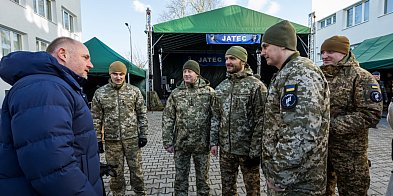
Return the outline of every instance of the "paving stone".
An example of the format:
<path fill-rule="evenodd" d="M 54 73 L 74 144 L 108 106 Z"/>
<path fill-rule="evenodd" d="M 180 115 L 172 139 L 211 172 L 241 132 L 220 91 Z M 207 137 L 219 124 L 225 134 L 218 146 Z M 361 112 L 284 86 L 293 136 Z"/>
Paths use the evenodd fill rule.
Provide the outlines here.
<path fill-rule="evenodd" d="M 174 190 L 173 188 L 175 173 L 173 154 L 168 153 L 162 148 L 161 127 L 161 118 L 162 112 L 148 112 L 149 125 L 148 138 L 148 144 L 142 149 L 143 155 L 143 164 L 145 184 L 148 195 L 173 195 Z M 391 143 L 393 135 L 393 131 L 388 126 L 384 117 L 377 126 L 377 129 L 369 129 L 369 148 L 368 152 L 369 158 L 372 162 L 372 167 L 370 168 L 371 184 L 367 195 L 374 196 L 381 196 L 385 195 L 393 165 L 391 158 Z M 209 178 L 211 190 L 210 192 L 212 196 L 218 196 L 222 195 L 221 190 L 221 180 L 219 162 L 218 157 L 211 157 L 209 173 Z M 196 195 L 195 169 L 190 169 L 189 195 Z M 239 196 L 245 196 L 246 194 L 242 175 L 240 169 L 237 182 Z M 129 174 L 128 167 L 125 165 L 125 169 L 127 184 L 127 190 L 126 195 L 134 195 L 129 182 Z M 266 184 L 261 170 L 261 195 L 266 196 Z M 112 195 L 109 186 L 110 177 L 104 177 L 104 182 L 107 195 Z M 100 158 L 101 162 L 106 162 L 103 153 Z"/>

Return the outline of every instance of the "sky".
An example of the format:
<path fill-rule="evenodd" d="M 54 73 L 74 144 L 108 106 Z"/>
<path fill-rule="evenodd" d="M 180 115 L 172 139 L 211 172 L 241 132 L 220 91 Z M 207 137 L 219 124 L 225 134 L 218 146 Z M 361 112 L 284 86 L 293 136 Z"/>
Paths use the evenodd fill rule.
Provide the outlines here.
<path fill-rule="evenodd" d="M 360 0 L 329 0 L 328 2 L 326 1 L 316 0 L 312 0 L 312 9 L 314 13 L 315 11 L 316 19 L 317 21 L 326 17 L 340 10 L 350 6 L 351 5 L 357 2 L 362 1 Z"/>
<path fill-rule="evenodd" d="M 117 0 L 113 1 L 107 0 L 81 0 L 82 40 L 84 42 L 96 37 L 125 58 L 130 59 L 130 33 L 125 23 L 128 23 L 131 27 L 132 53 L 133 57 L 146 58 L 147 54 L 147 37 L 144 32 L 146 28 L 146 10 L 148 6 L 151 11 L 151 17 L 152 25 L 158 24 L 160 15 L 165 11 L 169 0 Z M 226 0 L 222 0 L 223 6 L 232 5 L 238 5 L 267 14 L 294 22 L 308 27 L 308 16 L 312 11 L 312 0 Z"/>

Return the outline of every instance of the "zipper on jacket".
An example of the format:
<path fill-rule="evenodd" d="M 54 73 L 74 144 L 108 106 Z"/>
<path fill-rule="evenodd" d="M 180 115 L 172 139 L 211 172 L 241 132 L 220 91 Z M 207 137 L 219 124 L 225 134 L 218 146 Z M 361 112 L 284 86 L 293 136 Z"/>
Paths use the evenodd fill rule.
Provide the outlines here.
<path fill-rule="evenodd" d="M 229 145 L 229 152 L 231 152 L 231 112 L 233 101 L 232 103 L 233 99 L 233 91 L 235 83 L 235 82 L 230 81 L 232 84 L 231 83 L 230 99 L 229 117 L 228 119 L 229 119 L 228 133 Z"/>
<path fill-rule="evenodd" d="M 122 140 L 122 136 L 121 123 L 121 117 L 120 113 L 121 115 L 120 108 L 121 108 L 120 103 L 120 94 L 119 96 L 120 89 L 117 89 L 119 90 L 115 90 L 117 91 L 117 95 L 118 109 L 118 120 L 119 132 L 120 140 Z"/>

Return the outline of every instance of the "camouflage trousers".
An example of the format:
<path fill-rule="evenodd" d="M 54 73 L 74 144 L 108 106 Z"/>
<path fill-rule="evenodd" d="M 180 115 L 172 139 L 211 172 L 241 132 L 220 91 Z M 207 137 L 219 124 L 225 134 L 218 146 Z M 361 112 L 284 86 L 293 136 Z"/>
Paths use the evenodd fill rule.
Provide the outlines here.
<path fill-rule="evenodd" d="M 197 191 L 197 195 L 201 196 L 205 196 L 209 195 L 210 188 L 208 182 L 209 178 L 208 173 L 210 166 L 210 153 L 208 152 L 201 154 L 196 154 L 187 152 L 179 151 L 175 151 L 174 157 L 176 173 L 174 185 L 175 195 L 178 196 L 188 196 L 189 178 L 189 174 L 191 162 L 191 156 L 194 163 L 195 168 L 196 180 Z"/>
<path fill-rule="evenodd" d="M 318 196 L 322 195 L 320 193 L 308 192 L 292 191 L 294 190 L 278 192 L 273 190 L 274 189 L 267 188 L 267 195 L 270 196 Z"/>
<path fill-rule="evenodd" d="M 248 196 L 260 196 L 260 174 L 259 165 L 255 166 L 249 167 L 244 164 L 248 156 L 236 155 L 220 150 L 220 166 L 222 186 L 222 195 L 228 196 L 232 196 L 237 195 L 237 183 L 236 185 L 239 169 L 239 165 L 243 176 L 243 178 L 246 190 Z"/>
<path fill-rule="evenodd" d="M 124 174 L 124 157 L 126 158 L 127 164 L 129 168 L 130 174 L 130 183 L 133 190 L 137 195 L 146 195 L 146 190 L 145 190 L 143 173 L 142 168 L 142 158 L 141 151 L 138 146 L 138 139 L 126 139 L 128 140 L 116 141 L 105 141 L 105 155 L 107 163 L 113 165 L 117 165 L 116 171 L 117 173 L 117 177 L 111 177 L 110 182 L 110 188 L 113 193 L 113 196 L 121 195 L 124 196 L 126 187 L 125 179 Z"/>
<path fill-rule="evenodd" d="M 352 151 L 333 149 L 329 148 L 328 153 L 327 180 L 326 196 L 335 196 L 335 189 L 337 184 L 339 195 L 352 196 L 366 196 L 370 185 L 369 165 L 368 164 L 367 151 Z"/>

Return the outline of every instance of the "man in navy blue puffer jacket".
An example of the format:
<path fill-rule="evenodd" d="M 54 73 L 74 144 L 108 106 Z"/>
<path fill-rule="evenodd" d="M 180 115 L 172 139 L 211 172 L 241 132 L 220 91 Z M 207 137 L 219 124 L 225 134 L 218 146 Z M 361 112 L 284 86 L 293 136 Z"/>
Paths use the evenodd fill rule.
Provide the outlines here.
<path fill-rule="evenodd" d="M 2 106 L 0 126 L 0 195 L 26 196 L 35 195 L 65 196 L 78 195 L 91 196 L 104 194 L 99 171 L 99 159 L 96 135 L 86 98 L 82 91 L 81 83 L 86 80 L 88 71 L 93 67 L 91 63 L 88 49 L 80 42 L 66 37 L 61 37 L 54 40 L 48 47 L 47 52 L 14 52 L 2 58 L 0 62 L 0 77 L 6 82 L 13 86 L 6 96 Z"/>

